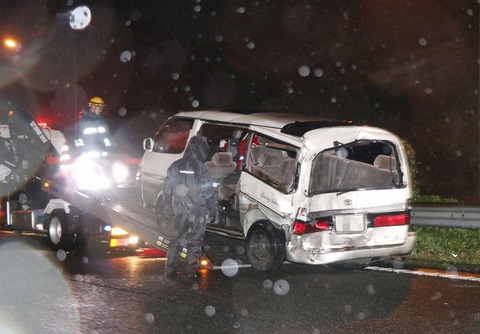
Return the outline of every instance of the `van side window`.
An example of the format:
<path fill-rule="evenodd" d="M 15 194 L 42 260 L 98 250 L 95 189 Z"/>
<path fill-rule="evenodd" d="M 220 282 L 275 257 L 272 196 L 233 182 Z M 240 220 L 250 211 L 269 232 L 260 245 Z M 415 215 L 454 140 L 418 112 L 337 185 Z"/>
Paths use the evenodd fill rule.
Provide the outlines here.
<path fill-rule="evenodd" d="M 240 159 L 243 159 L 244 151 L 246 149 L 241 147 L 242 142 L 248 133 L 247 129 L 231 126 L 222 125 L 214 123 L 205 123 L 200 129 L 198 133 L 204 136 L 208 139 L 213 154 L 220 152 L 230 152 L 233 162 L 238 164 Z"/>
<path fill-rule="evenodd" d="M 285 193 L 289 193 L 294 190 L 294 185 L 296 165 L 297 149 L 292 146 L 272 139 L 255 133 L 250 144 L 248 160 L 246 170 L 270 185 Z"/>
<path fill-rule="evenodd" d="M 159 153 L 170 153 L 175 154 L 182 153 L 185 149 L 188 139 L 191 130 L 194 122 L 194 119 L 175 118 L 171 118 L 166 121 L 153 137 L 154 143 L 153 151 Z"/>

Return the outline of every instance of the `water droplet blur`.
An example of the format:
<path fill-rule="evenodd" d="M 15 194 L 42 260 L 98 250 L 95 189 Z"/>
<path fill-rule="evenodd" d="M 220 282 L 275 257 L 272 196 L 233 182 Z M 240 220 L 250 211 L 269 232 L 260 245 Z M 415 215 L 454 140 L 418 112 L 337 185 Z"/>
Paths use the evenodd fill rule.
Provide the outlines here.
<path fill-rule="evenodd" d="M 184 197 L 188 192 L 188 188 L 183 184 L 180 184 L 176 186 L 175 190 L 175 194 L 180 197 Z"/>
<path fill-rule="evenodd" d="M 241 7 L 237 8 L 236 12 L 239 13 L 243 14 L 244 12 L 245 14 L 245 7 Z"/>
<path fill-rule="evenodd" d="M 419 44 L 422 46 L 426 46 L 427 44 L 427 40 L 424 38 L 420 38 L 419 40 Z"/>
<path fill-rule="evenodd" d="M 192 107 L 196 108 L 199 107 L 199 101 L 197 100 L 193 100 L 191 104 L 192 106 Z"/>
<path fill-rule="evenodd" d="M 457 276 L 459 273 L 458 269 L 456 268 L 458 267 L 453 266 L 449 266 L 446 271 L 448 275 L 453 275 Z"/>
<path fill-rule="evenodd" d="M 229 277 L 233 277 L 234 276 L 238 273 L 239 269 L 238 263 L 234 260 L 230 259 L 227 259 L 222 262 L 221 269 L 224 275 Z"/>
<path fill-rule="evenodd" d="M 138 21 L 141 17 L 141 13 L 138 11 L 133 11 L 130 16 L 130 19 L 133 21 Z"/>
<path fill-rule="evenodd" d="M 153 323 L 154 319 L 154 315 L 150 313 L 147 313 L 145 316 L 145 320 L 149 323 Z"/>
<path fill-rule="evenodd" d="M 352 311 L 352 306 L 347 304 L 346 306 L 345 304 L 344 311 L 347 313 L 351 313 Z"/>
<path fill-rule="evenodd" d="M 270 280 L 268 279 L 263 282 L 263 287 L 267 289 L 268 289 L 272 288 L 273 284 L 274 283 Z"/>
<path fill-rule="evenodd" d="M 321 69 L 318 68 L 314 70 L 314 74 L 316 77 L 320 77 L 323 76 L 324 73 L 322 69 Z"/>
<path fill-rule="evenodd" d="M 127 109 L 125 107 L 121 107 L 118 112 L 119 116 L 123 116 L 122 117 L 126 115 L 127 113 Z"/>
<path fill-rule="evenodd" d="M 132 53 L 130 51 L 126 50 L 127 51 L 123 51 L 120 56 L 120 61 L 125 63 L 126 62 L 130 61 L 132 57 Z"/>
<path fill-rule="evenodd" d="M 91 13 L 90 9 L 86 6 L 79 6 L 70 12 L 69 21 L 70 27 L 75 30 L 80 30 L 84 29 L 90 24 L 91 18 Z"/>
<path fill-rule="evenodd" d="M 88 264 L 89 260 L 89 258 L 85 256 L 82 258 L 83 265 L 84 264 Z"/>
<path fill-rule="evenodd" d="M 244 316 L 248 316 L 249 312 L 247 311 L 249 310 L 243 309 L 240 311 L 240 315 L 246 317 Z"/>
<path fill-rule="evenodd" d="M 57 259 L 62 262 L 66 259 L 67 255 L 65 251 L 61 249 L 59 249 L 56 254 Z"/>
<path fill-rule="evenodd" d="M 245 248 L 242 246 L 240 245 L 236 247 L 236 254 L 239 255 L 244 255 L 245 253 Z"/>
<path fill-rule="evenodd" d="M 253 49 L 255 47 L 255 43 L 253 42 L 248 42 L 247 45 L 248 50 L 249 49 Z"/>
<path fill-rule="evenodd" d="M 290 287 L 288 282 L 284 280 L 280 280 L 276 281 L 273 288 L 275 293 L 279 295 L 285 295 L 289 293 Z"/>
<path fill-rule="evenodd" d="M 298 72 L 302 77 L 306 77 L 310 75 L 310 68 L 307 66 L 301 66 L 298 71 Z"/>
<path fill-rule="evenodd" d="M 210 317 L 213 317 L 215 315 L 216 311 L 214 307 L 210 305 L 205 307 L 205 314 Z"/>
<path fill-rule="evenodd" d="M 369 284 L 370 285 L 367 285 L 366 289 L 369 295 L 374 295 L 375 293 L 375 291 L 373 285 Z"/>

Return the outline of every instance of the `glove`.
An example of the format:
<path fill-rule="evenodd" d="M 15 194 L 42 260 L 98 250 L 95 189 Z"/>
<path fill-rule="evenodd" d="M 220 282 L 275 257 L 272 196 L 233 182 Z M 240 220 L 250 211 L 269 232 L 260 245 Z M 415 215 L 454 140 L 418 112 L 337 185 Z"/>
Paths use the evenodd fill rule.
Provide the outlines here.
<path fill-rule="evenodd" d="M 173 219 L 174 214 L 173 213 L 173 208 L 171 202 L 171 198 L 164 198 L 160 205 L 160 210 L 159 214 L 167 221 Z"/>
<path fill-rule="evenodd" d="M 210 219 L 206 221 L 209 221 L 210 224 L 214 223 L 216 219 L 216 216 L 215 211 L 214 211 L 210 213 L 207 218 L 208 218 Z"/>

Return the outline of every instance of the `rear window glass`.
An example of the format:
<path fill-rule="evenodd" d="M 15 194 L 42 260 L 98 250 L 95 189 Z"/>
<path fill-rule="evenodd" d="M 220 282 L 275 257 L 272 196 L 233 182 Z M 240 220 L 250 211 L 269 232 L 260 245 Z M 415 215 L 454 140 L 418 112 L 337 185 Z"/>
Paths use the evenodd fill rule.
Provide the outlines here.
<path fill-rule="evenodd" d="M 334 148 L 323 151 L 314 158 L 310 178 L 309 194 L 312 195 L 320 193 L 350 191 L 366 189 L 376 189 L 400 187 L 403 186 L 403 181 L 402 172 L 399 164 L 395 147 L 393 144 L 385 141 L 357 141 L 350 144 L 340 145 Z"/>

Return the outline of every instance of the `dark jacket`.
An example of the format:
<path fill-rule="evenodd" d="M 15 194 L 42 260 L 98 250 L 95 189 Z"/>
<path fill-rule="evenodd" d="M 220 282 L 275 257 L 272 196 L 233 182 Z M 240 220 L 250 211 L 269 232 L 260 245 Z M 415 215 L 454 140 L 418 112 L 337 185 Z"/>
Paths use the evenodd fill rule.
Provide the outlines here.
<path fill-rule="evenodd" d="M 85 151 L 97 151 L 101 152 L 106 151 L 110 148 L 111 144 L 110 139 L 110 134 L 106 123 L 102 115 L 96 115 L 94 112 L 88 111 L 83 113 L 81 118 L 78 123 L 78 130 L 77 137 L 75 141 L 75 145 L 76 147 Z"/>
<path fill-rule="evenodd" d="M 191 138 L 188 144 L 183 158 L 176 161 L 168 168 L 166 178 L 164 184 L 164 201 L 169 204 L 171 203 L 174 214 L 187 214 L 197 216 L 209 214 L 213 217 L 214 213 L 214 193 L 210 175 L 208 170 L 204 163 L 210 154 L 210 150 L 206 138 L 198 135 Z"/>

